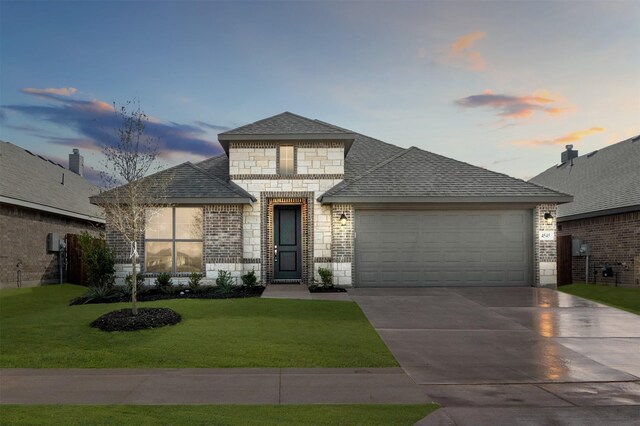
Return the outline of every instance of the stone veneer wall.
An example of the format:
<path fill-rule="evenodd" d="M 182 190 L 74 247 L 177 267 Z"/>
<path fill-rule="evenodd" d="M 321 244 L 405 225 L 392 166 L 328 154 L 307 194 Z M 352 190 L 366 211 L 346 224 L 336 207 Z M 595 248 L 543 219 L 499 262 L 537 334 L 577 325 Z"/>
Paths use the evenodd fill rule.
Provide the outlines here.
<path fill-rule="evenodd" d="M 17 287 L 18 270 L 21 270 L 22 286 L 26 287 L 35 286 L 45 283 L 59 283 L 59 271 L 58 252 L 47 252 L 47 238 L 49 233 L 57 233 L 61 238 L 65 238 L 66 234 L 79 234 L 84 231 L 97 235 L 102 231 L 102 225 L 78 219 L 6 204 L 0 204 L 0 288 Z"/>
<path fill-rule="evenodd" d="M 556 225 L 557 205 L 550 203 L 548 204 L 541 204 L 535 207 L 533 211 L 533 220 L 534 232 L 533 236 L 534 246 L 534 260 L 535 286 L 544 287 L 557 287 L 557 244 L 556 239 L 549 241 L 540 241 L 539 236 L 539 231 L 556 231 Z M 547 212 L 551 213 L 554 219 L 552 224 L 547 224 L 544 216 Z"/>
<path fill-rule="evenodd" d="M 590 246 L 591 252 L 589 261 L 591 273 L 589 277 L 589 282 L 593 282 L 593 266 L 597 267 L 598 274 L 596 278 L 598 283 L 616 284 L 624 286 L 640 286 L 640 211 L 560 222 L 557 226 L 559 235 L 564 236 L 569 235 L 573 238 L 577 238 Z M 586 261 L 585 257 L 572 257 L 572 276 L 573 282 L 585 282 L 585 271 Z M 605 263 L 616 264 L 613 269 L 617 276 L 604 278 L 600 271 Z M 619 263 L 625 263 L 625 265 L 616 265 Z"/>

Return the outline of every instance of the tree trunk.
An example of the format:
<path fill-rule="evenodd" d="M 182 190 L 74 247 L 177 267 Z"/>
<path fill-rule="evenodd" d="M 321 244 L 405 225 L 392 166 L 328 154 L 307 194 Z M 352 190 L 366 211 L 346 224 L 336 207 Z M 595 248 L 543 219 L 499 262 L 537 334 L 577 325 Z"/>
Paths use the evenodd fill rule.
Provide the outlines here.
<path fill-rule="evenodd" d="M 133 242 L 134 248 L 132 256 L 132 296 L 132 315 L 138 315 L 137 306 L 137 271 L 136 264 L 137 258 L 136 251 L 137 247 L 135 242 Z"/>

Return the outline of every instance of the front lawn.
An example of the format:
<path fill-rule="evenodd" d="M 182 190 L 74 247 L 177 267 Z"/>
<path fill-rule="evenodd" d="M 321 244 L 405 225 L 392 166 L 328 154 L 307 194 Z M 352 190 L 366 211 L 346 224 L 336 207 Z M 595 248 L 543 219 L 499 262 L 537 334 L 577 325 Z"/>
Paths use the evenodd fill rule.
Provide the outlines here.
<path fill-rule="evenodd" d="M 640 315 L 640 288 L 618 287 L 613 287 L 601 285 L 585 284 L 571 284 L 571 285 L 558 286 L 558 290 L 570 294 L 588 299 L 605 304 Z"/>
<path fill-rule="evenodd" d="M 250 367 L 397 367 L 395 360 L 357 305 L 351 302 L 266 299 L 192 300 L 170 300 L 140 303 L 146 307 L 168 307 L 182 315 L 183 320 L 178 324 L 157 329 L 132 332 L 105 332 L 89 327 L 89 323 L 104 313 L 131 306 L 125 303 L 97 305 L 68 306 L 69 300 L 82 294 L 85 287 L 66 284 L 24 289 L 5 289 L 0 291 L 0 367 L 19 368 L 177 368 Z"/>
<path fill-rule="evenodd" d="M 126 425 L 130 424 L 141 425 L 300 425 L 308 424 L 319 425 L 412 425 L 436 409 L 437 405 L 433 404 L 421 405 L 401 405 L 233 405 L 202 405 L 186 406 L 182 405 L 146 406 L 84 406 L 22 405 L 0 406 L 3 425 Z"/>

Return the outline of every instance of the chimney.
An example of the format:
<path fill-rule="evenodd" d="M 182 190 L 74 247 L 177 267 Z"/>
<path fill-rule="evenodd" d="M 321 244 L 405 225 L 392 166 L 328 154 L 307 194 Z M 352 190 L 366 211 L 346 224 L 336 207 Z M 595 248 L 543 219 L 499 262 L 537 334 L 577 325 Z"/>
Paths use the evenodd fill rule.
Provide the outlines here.
<path fill-rule="evenodd" d="M 561 157 L 561 161 L 562 163 L 571 162 L 572 165 L 573 163 L 573 159 L 577 157 L 578 157 L 578 150 L 574 151 L 573 149 L 573 145 L 566 145 L 566 151 L 562 152 Z"/>
<path fill-rule="evenodd" d="M 78 149 L 73 149 L 73 153 L 69 155 L 69 170 L 81 176 L 84 176 L 84 167 L 83 156 L 81 156 Z"/>

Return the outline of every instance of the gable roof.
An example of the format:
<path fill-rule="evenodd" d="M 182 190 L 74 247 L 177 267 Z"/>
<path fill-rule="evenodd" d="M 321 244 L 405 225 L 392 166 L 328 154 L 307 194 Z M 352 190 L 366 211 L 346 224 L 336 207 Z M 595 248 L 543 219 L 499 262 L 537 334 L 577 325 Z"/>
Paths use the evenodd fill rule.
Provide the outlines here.
<path fill-rule="evenodd" d="M 320 199 L 324 203 L 338 202 L 393 203 L 428 202 L 541 202 L 545 201 L 566 202 L 571 200 L 570 196 L 518 179 L 425 151 L 418 148 L 414 147 L 401 151 L 376 165 L 355 178 L 344 181 L 325 193 Z"/>
<path fill-rule="evenodd" d="M 173 167 L 145 177 L 147 194 L 152 198 L 156 198 L 160 203 L 165 202 L 169 204 L 200 204 L 205 203 L 228 204 L 243 204 L 250 203 L 257 200 L 253 196 L 234 183 L 224 180 L 211 171 L 190 162 L 186 162 Z M 112 200 L 117 200 L 117 192 L 123 190 L 125 185 L 113 189 L 91 198 L 91 202 L 95 204 L 107 203 Z"/>
<path fill-rule="evenodd" d="M 330 124 L 317 120 L 310 119 L 290 112 L 284 112 L 219 134 L 218 139 L 224 150 L 228 154 L 229 141 L 256 140 L 276 140 L 280 141 L 291 140 L 341 140 L 345 141 L 345 155 L 349 150 L 351 145 L 356 135 L 352 132 Z"/>
<path fill-rule="evenodd" d="M 90 204 L 89 197 L 99 193 L 99 188 L 75 173 L 53 162 L 8 142 L 0 141 L 0 201 L 4 203 L 21 206 L 100 223 L 104 223 L 103 211 L 98 207 Z"/>
<path fill-rule="evenodd" d="M 567 220 L 615 213 L 619 212 L 640 210 L 640 135 L 573 159 L 572 163 L 568 162 L 552 167 L 531 179 L 530 181 L 543 186 L 574 195 L 574 202 L 558 206 L 558 219 Z"/>

